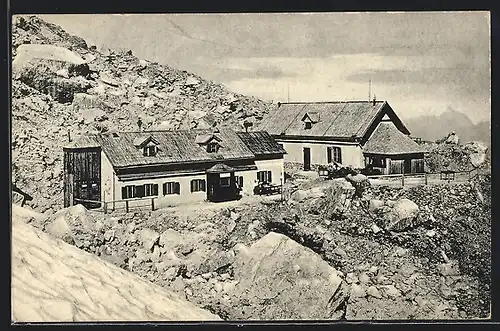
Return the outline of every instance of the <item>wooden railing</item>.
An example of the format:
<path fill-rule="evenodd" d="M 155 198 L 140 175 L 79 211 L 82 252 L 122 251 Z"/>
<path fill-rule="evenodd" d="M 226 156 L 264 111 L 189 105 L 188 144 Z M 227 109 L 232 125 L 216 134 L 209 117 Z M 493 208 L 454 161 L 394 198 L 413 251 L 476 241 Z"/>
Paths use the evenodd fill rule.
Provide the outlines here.
<path fill-rule="evenodd" d="M 158 199 L 158 197 L 149 197 L 145 198 L 135 198 L 118 200 L 104 201 L 88 200 L 84 199 L 74 198 L 75 202 L 96 204 L 100 204 L 100 207 L 105 214 L 110 210 L 115 211 L 113 210 L 122 209 L 117 207 L 117 204 L 124 206 L 126 212 L 128 213 L 131 209 L 149 207 L 153 212 L 155 209 L 155 199 Z M 135 202 L 136 201 L 147 202 L 143 205 L 135 205 L 131 206 L 131 202 Z"/>
<path fill-rule="evenodd" d="M 441 176 L 441 172 L 431 173 L 425 173 L 403 174 L 377 175 L 368 175 L 367 177 L 370 179 L 399 179 L 401 186 L 405 186 L 405 181 L 422 178 L 424 185 L 428 185 L 430 181 L 449 182 L 447 183 L 456 181 L 459 182 L 470 181 L 474 176 L 473 174 L 474 170 L 472 171 L 454 172 L 454 176 L 451 178 L 443 179 Z"/>

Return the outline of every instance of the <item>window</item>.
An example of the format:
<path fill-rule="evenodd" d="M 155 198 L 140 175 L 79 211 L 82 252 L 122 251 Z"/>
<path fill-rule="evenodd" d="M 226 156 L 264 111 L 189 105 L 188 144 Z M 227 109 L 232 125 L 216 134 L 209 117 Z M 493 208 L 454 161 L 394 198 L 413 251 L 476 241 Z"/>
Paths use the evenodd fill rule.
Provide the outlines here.
<path fill-rule="evenodd" d="M 219 147 L 217 143 L 213 142 L 207 144 L 207 152 L 209 153 L 213 153 L 217 152 L 218 148 Z"/>
<path fill-rule="evenodd" d="M 204 179 L 195 179 L 191 181 L 191 192 L 195 192 L 204 191 L 206 190 L 206 184 Z"/>
<path fill-rule="evenodd" d="M 135 186 L 124 186 L 126 187 L 122 187 L 122 199 L 127 199 L 136 197 L 135 196 Z"/>
<path fill-rule="evenodd" d="M 144 187 L 144 196 L 158 196 L 158 184 L 145 184 Z"/>
<path fill-rule="evenodd" d="M 223 187 L 229 187 L 230 185 L 230 178 L 228 177 L 224 178 L 220 178 L 220 186 Z"/>
<path fill-rule="evenodd" d="M 167 182 L 163 184 L 163 195 L 180 194 L 180 183 L 178 182 Z"/>
<path fill-rule="evenodd" d="M 237 179 L 237 183 L 239 187 L 239 188 L 243 188 L 243 176 L 238 176 Z"/>
<path fill-rule="evenodd" d="M 331 147 L 327 147 L 327 163 L 332 163 L 333 161 L 338 163 L 342 163 L 341 148 L 339 147 L 329 146 Z"/>
<path fill-rule="evenodd" d="M 143 185 L 137 185 L 135 186 L 131 185 L 123 187 L 122 188 L 122 199 L 139 198 L 145 197 L 148 196 L 157 196 L 158 194 L 158 184 L 145 184 Z"/>
<path fill-rule="evenodd" d="M 155 146 L 145 146 L 143 150 L 143 155 L 146 156 L 155 156 L 157 153 L 157 147 Z"/>
<path fill-rule="evenodd" d="M 260 171 L 258 172 L 257 173 L 257 179 L 259 183 L 264 182 L 264 183 L 268 183 L 272 182 L 271 171 Z"/>
<path fill-rule="evenodd" d="M 311 129 L 312 127 L 312 123 L 310 122 L 305 122 L 305 129 Z"/>
<path fill-rule="evenodd" d="M 381 157 L 372 157 L 371 162 L 371 163 L 374 167 L 385 168 L 386 166 L 386 162 L 385 158 Z"/>

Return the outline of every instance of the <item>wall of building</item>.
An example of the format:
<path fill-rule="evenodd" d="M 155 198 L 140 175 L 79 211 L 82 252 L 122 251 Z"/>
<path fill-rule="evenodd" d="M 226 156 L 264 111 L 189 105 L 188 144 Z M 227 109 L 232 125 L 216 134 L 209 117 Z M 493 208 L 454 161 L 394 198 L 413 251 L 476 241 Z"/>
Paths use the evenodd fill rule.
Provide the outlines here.
<path fill-rule="evenodd" d="M 108 201 L 117 200 L 114 192 L 116 189 L 116 176 L 114 172 L 113 168 L 108 158 L 105 153 L 101 150 L 101 197 L 102 201 Z"/>
<path fill-rule="evenodd" d="M 255 170 L 247 170 L 249 171 L 245 171 L 235 172 L 235 176 L 243 176 L 243 185 L 241 194 L 244 196 L 253 195 L 253 188 L 255 187 L 256 183 L 257 175 L 257 171 Z"/>
<path fill-rule="evenodd" d="M 133 185 L 158 184 L 158 192 L 159 196 L 151 197 L 146 197 L 141 201 L 135 201 L 132 198 L 129 203 L 130 208 L 145 206 L 151 205 L 151 198 L 154 198 L 155 207 L 162 207 L 203 201 L 207 199 L 207 191 L 191 192 L 191 180 L 196 179 L 207 179 L 206 173 L 202 172 L 196 174 L 182 175 L 176 175 L 160 178 L 125 181 L 119 181 L 113 170 L 108 158 L 103 154 L 102 173 L 102 190 L 104 201 L 123 200 L 122 195 L 122 187 Z M 253 190 L 257 183 L 257 171 L 272 171 L 272 184 L 279 184 L 284 172 L 283 159 L 273 159 L 269 160 L 256 160 L 257 170 L 252 170 L 235 172 L 235 176 L 243 176 L 243 184 L 242 195 L 253 195 Z M 179 182 L 180 186 L 180 194 L 163 195 L 163 184 L 167 182 Z M 125 202 L 116 202 L 108 205 L 108 209 L 121 209 L 125 208 Z"/>
<path fill-rule="evenodd" d="M 311 156 L 311 165 L 327 164 L 327 147 L 341 147 L 342 163 L 345 165 L 351 166 L 355 168 L 364 168 L 364 160 L 361 147 L 357 144 L 347 144 L 318 141 L 293 141 L 276 139 L 276 141 L 282 144 L 287 153 L 284 157 L 284 162 L 295 162 L 303 164 L 303 148 L 307 147 L 310 148 Z"/>
<path fill-rule="evenodd" d="M 256 160 L 255 163 L 257 167 L 257 171 L 263 171 L 265 170 L 273 172 L 271 176 L 272 182 L 270 183 L 277 185 L 281 184 L 281 180 L 284 179 L 284 159 L 272 159 L 270 160 Z M 255 184 L 257 184 L 257 174 L 255 174 Z"/>

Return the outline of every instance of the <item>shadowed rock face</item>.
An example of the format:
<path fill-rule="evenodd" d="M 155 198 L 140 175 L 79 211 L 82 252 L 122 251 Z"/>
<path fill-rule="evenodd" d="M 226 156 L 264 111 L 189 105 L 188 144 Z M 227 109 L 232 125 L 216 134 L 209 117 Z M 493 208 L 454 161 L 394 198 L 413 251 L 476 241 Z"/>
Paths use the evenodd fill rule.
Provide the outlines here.
<path fill-rule="evenodd" d="M 54 239 L 22 221 L 24 215 L 16 216 L 19 207 L 13 210 L 12 239 L 12 320 L 16 322 L 60 322 L 83 321 L 152 321 L 219 320 L 220 318 L 189 303 L 168 291 L 128 272 L 103 261 L 96 257 L 58 239 Z"/>
<path fill-rule="evenodd" d="M 348 297 L 348 288 L 336 270 L 323 261 L 318 254 L 283 235 L 271 232 L 247 249 L 243 247 L 239 252 L 234 268 L 236 277 L 240 280 L 234 289 L 235 300 L 245 297 L 249 307 L 256 306 L 263 307 L 259 311 L 255 309 L 248 315 L 243 311 L 244 318 L 253 319 L 318 319 L 333 320 L 342 319 L 345 312 L 345 304 Z"/>

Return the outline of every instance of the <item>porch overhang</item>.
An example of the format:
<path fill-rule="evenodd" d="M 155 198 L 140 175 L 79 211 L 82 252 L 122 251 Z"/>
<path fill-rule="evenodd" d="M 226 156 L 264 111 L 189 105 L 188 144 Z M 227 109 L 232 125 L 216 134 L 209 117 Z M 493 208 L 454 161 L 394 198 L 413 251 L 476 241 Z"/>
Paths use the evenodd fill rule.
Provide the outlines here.
<path fill-rule="evenodd" d="M 205 171 L 208 173 L 215 174 L 226 173 L 236 172 L 235 168 L 234 168 L 223 163 L 218 163 Z"/>

